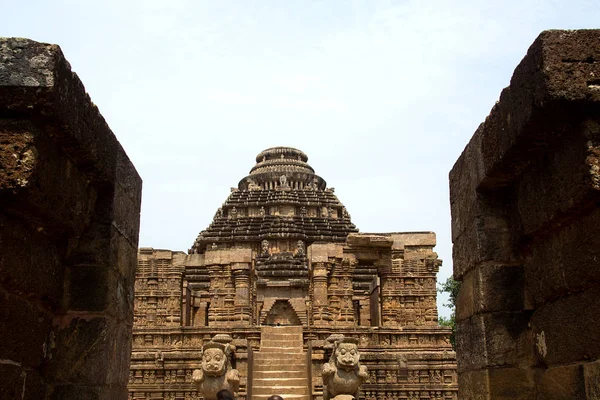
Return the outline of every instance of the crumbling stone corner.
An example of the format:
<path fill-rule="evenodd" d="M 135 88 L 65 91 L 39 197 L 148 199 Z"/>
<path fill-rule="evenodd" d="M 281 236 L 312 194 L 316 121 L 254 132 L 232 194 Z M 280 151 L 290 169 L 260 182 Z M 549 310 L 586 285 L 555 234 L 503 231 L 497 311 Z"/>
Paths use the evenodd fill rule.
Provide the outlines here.
<path fill-rule="evenodd" d="M 0 38 L 0 377 L 0 399 L 126 399 L 133 312 L 133 291 L 137 252 L 141 195 L 141 180 L 129 159 L 57 46 L 16 38 Z"/>
<path fill-rule="evenodd" d="M 600 383 L 600 320 L 598 316 L 600 312 L 600 180 L 600 30 L 545 31 L 535 40 L 490 114 L 477 130 L 450 173 L 454 277 L 462 282 L 457 307 L 457 349 L 460 399 L 598 399 Z"/>

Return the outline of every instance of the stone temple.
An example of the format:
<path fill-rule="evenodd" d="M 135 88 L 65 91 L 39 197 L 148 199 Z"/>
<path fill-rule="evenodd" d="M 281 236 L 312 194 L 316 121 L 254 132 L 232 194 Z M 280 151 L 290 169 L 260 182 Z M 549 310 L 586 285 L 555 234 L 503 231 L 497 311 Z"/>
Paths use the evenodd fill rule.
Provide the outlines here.
<path fill-rule="evenodd" d="M 194 370 L 200 368 L 202 346 L 218 334 L 234 348 L 231 362 L 240 375 L 238 399 L 264 399 L 275 393 L 287 399 L 321 399 L 323 394 L 322 367 L 329 359 L 333 340 L 343 335 L 356 341 L 369 374 L 359 394 L 361 399 L 420 399 L 453 400 L 457 398 L 456 358 L 449 341 L 450 329 L 438 326 L 436 302 L 436 275 L 441 263 L 433 249 L 436 243 L 434 232 L 420 232 L 361 234 L 352 222 L 348 211 L 308 163 L 308 156 L 298 149 L 276 146 L 257 154 L 256 164 L 231 193 L 208 227 L 199 234 L 188 253 L 148 248 L 140 248 L 136 276 L 133 345 L 129 383 L 129 399 L 202 399 L 192 381 Z"/>

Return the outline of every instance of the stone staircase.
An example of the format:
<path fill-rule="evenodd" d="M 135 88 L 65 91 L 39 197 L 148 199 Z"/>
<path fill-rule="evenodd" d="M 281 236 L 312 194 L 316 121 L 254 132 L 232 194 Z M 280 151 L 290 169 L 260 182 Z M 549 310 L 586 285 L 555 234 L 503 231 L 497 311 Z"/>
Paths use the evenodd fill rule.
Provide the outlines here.
<path fill-rule="evenodd" d="M 302 326 L 290 326 L 268 327 L 262 327 L 260 351 L 254 353 L 253 375 L 252 382 L 252 400 L 265 400 L 272 395 L 280 395 L 286 400 L 309 400 L 309 382 L 307 374 L 306 354 L 303 350 Z"/>

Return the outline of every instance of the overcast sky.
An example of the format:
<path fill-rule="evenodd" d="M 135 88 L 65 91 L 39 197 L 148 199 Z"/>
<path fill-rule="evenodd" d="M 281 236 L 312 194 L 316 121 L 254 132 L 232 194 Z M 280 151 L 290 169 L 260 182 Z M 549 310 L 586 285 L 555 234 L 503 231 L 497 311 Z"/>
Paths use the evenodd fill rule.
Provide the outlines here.
<path fill-rule="evenodd" d="M 436 231 L 438 241 L 437 252 L 444 261 L 438 280 L 444 281 L 452 272 L 448 173 L 480 122 L 484 120 L 533 40 L 544 29 L 599 28 L 600 8 L 599 0 L 407 1 L 300 1 L 152 0 L 54 1 L 0 0 L 0 36 L 18 36 L 59 45 L 144 180 L 140 246 L 186 251 L 239 180 L 248 174 L 259 151 L 274 146 L 294 146 L 304 151 L 317 174 L 324 178 L 351 214 L 354 223 L 363 232 Z"/>

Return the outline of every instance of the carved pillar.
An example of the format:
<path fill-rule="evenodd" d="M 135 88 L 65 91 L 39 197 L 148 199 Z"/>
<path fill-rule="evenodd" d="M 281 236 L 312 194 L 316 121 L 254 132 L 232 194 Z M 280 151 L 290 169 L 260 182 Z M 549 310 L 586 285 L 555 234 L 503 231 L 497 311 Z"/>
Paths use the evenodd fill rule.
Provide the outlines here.
<path fill-rule="evenodd" d="M 245 326 L 250 325 L 251 321 L 250 290 L 250 263 L 234 263 L 231 267 L 234 279 L 235 294 L 234 307 L 234 318 L 236 325 L 241 325 Z"/>
<path fill-rule="evenodd" d="M 315 326 L 328 326 L 331 320 L 331 317 L 329 311 L 329 305 L 327 293 L 327 263 L 323 262 L 313 263 L 313 304 L 312 313 Z"/>
<path fill-rule="evenodd" d="M 351 326 L 355 325 L 354 310 L 352 301 L 354 292 L 352 284 L 352 277 L 356 264 L 356 260 L 351 260 L 346 258 L 336 264 L 333 271 L 329 289 L 329 303 L 333 321 L 335 326 Z"/>
<path fill-rule="evenodd" d="M 207 267 L 211 276 L 210 290 L 211 296 L 211 304 L 209 310 L 209 326 L 228 326 L 234 319 L 234 300 L 235 296 L 233 284 L 231 277 L 231 267 L 228 265 L 212 265 Z"/>

